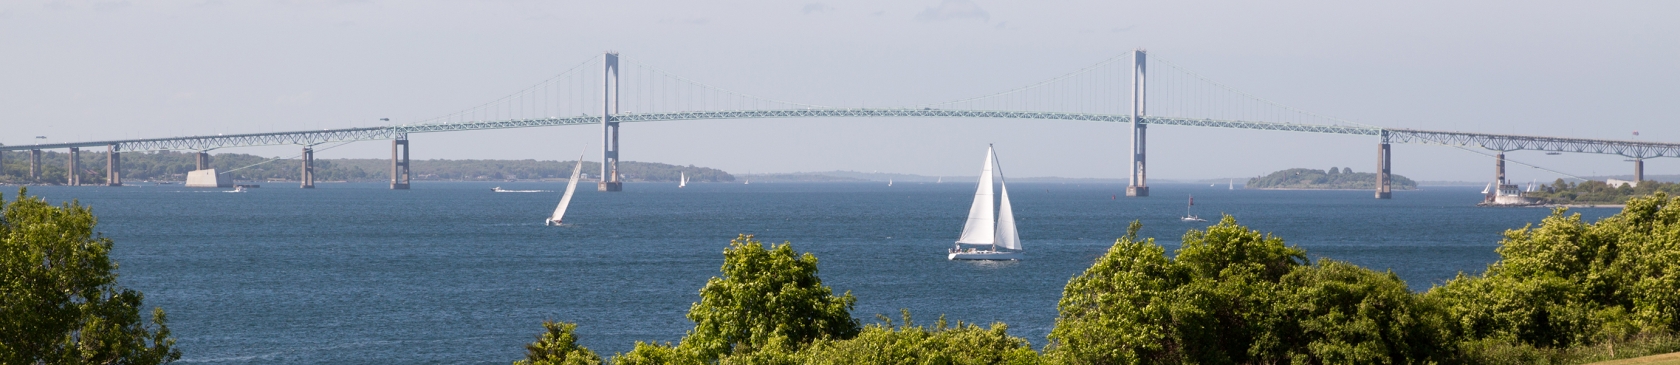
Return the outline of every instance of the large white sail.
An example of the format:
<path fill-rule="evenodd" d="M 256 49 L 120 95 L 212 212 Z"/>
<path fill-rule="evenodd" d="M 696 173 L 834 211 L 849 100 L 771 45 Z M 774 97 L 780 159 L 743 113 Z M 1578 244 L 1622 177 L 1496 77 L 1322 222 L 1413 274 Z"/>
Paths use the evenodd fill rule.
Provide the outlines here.
<path fill-rule="evenodd" d="M 684 172 L 680 172 L 679 187 L 680 188 L 681 188 L 685 187 L 688 180 L 688 178 L 686 178 L 686 173 Z"/>
<path fill-rule="evenodd" d="M 549 223 L 554 224 L 558 224 L 562 222 L 562 218 L 566 211 L 572 198 L 579 180 L 584 155 L 580 153 L 580 157 L 574 166 L 574 170 L 570 178 L 566 189 L 560 201 L 550 219 Z"/>
<path fill-rule="evenodd" d="M 978 185 L 968 218 L 963 231 L 956 243 L 965 244 L 995 244 L 994 233 L 994 214 L 992 180 L 993 170 L 993 156 L 992 147 L 988 148 L 983 168 L 979 178 Z"/>
<path fill-rule="evenodd" d="M 1007 194 L 1007 188 L 1006 183 L 1001 184 L 1000 196 L 1001 194 L 1001 202 L 999 206 L 996 233 L 996 246 L 999 248 L 1013 250 L 1020 250 L 1021 246 L 1013 215 L 1009 198 Z"/>

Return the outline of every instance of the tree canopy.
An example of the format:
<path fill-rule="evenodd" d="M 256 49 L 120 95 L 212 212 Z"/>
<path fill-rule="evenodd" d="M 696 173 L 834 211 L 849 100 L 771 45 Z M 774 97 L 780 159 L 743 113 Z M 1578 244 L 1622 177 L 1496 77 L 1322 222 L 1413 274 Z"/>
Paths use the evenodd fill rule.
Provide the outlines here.
<path fill-rule="evenodd" d="M 141 293 L 117 285 L 117 264 L 109 258 L 112 241 L 93 232 L 97 222 L 90 209 L 75 202 L 54 206 L 37 197 L 28 197 L 26 189 L 20 189 L 17 199 L 5 204 L 0 224 L 0 364 L 56 364 L 89 363 L 154 364 L 170 362 L 181 357 L 166 325 L 165 315 L 161 308 L 153 308 L 149 325 L 140 313 L 143 297 Z"/>

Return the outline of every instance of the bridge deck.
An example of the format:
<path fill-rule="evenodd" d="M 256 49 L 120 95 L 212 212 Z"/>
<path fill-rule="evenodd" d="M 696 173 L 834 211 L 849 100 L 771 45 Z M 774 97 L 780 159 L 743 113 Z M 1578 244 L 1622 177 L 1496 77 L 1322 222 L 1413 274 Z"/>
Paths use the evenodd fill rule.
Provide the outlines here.
<path fill-rule="evenodd" d="M 1379 128 L 1366 126 L 1318 125 L 1251 121 L 1183 118 L 1148 116 L 1141 121 L 1146 124 L 1377 136 L 1393 143 L 1411 143 L 1477 147 L 1502 151 L 1529 150 L 1556 152 L 1611 154 L 1639 159 L 1661 157 L 1680 157 L 1680 144 L 1651 142 L 1610 140 Z M 0 151 L 6 151 L 108 146 L 115 144 L 120 151 L 185 150 L 204 151 L 223 148 L 282 145 L 312 146 L 326 143 L 398 139 L 412 133 L 425 133 L 592 124 L 601 123 L 601 117 L 584 115 L 578 117 L 504 120 L 304 131 L 81 142 L 28 145 L 0 146 Z M 1130 123 L 1130 115 L 1018 111 L 854 108 L 850 109 L 803 109 L 649 113 L 627 113 L 613 116 L 613 121 L 624 122 L 736 119 L 890 117 L 915 118 L 966 118 L 1088 121 Z"/>

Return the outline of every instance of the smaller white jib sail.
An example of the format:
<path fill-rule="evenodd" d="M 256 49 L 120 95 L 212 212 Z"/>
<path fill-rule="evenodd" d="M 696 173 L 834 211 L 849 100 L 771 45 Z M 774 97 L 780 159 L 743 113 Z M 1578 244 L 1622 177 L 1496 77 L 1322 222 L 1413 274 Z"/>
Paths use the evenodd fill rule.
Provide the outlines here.
<path fill-rule="evenodd" d="M 575 165 L 566 189 L 560 201 L 551 217 L 546 223 L 549 224 L 560 224 L 572 198 L 579 180 L 584 155 L 580 153 L 580 156 Z"/>
<path fill-rule="evenodd" d="M 1019 236 L 1015 225 L 1015 221 L 1013 217 L 1011 204 L 1007 194 L 1007 189 L 1006 182 L 1000 185 L 1001 202 L 999 206 L 996 233 L 995 235 L 997 248 L 1012 250 L 1020 250 L 1021 246 Z"/>

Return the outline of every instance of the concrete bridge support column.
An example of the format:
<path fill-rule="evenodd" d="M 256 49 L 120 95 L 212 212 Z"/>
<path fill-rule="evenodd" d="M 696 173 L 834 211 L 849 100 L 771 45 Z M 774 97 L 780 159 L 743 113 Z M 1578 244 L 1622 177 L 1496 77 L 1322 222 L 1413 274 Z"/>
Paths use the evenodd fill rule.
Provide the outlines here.
<path fill-rule="evenodd" d="M 1142 119 L 1146 114 L 1146 54 L 1144 50 L 1140 49 L 1134 52 L 1134 67 L 1132 95 L 1132 147 L 1130 163 L 1131 174 L 1130 181 L 1125 194 L 1129 197 L 1148 197 L 1148 190 L 1146 179 L 1145 149 L 1146 139 L 1146 126 Z"/>
<path fill-rule="evenodd" d="M 1496 185 L 1502 185 L 1506 184 L 1505 171 L 1505 164 L 1504 151 L 1500 151 L 1496 156 Z"/>
<path fill-rule="evenodd" d="M 107 176 L 106 186 L 122 186 L 121 171 L 121 159 L 117 144 L 108 144 Z"/>
<path fill-rule="evenodd" d="M 615 192 L 622 191 L 622 185 L 617 172 L 617 163 L 619 159 L 619 146 L 618 142 L 619 128 L 619 122 L 613 121 L 613 116 L 618 110 L 619 93 L 618 82 L 618 54 L 609 52 L 605 56 L 604 82 L 604 100 L 602 121 L 603 129 L 603 156 L 601 176 L 598 185 L 598 191 L 609 192 Z"/>
<path fill-rule="evenodd" d="M 202 170 L 210 168 L 211 158 L 207 151 L 199 151 L 196 155 L 196 170 Z"/>
<path fill-rule="evenodd" d="M 79 178 L 79 149 L 75 147 L 69 147 L 66 177 L 66 185 L 72 186 L 76 186 L 80 185 Z"/>
<path fill-rule="evenodd" d="M 302 163 L 300 174 L 301 188 L 308 189 L 314 188 L 313 169 L 313 151 L 311 146 L 305 146 L 301 157 Z"/>
<path fill-rule="evenodd" d="M 396 190 L 406 190 L 410 188 L 409 150 L 409 142 L 405 135 L 393 140 L 392 147 L 392 152 L 391 189 Z"/>
<path fill-rule="evenodd" d="M 1635 183 L 1643 181 L 1643 158 L 1633 159 L 1634 165 L 1634 179 Z"/>
<path fill-rule="evenodd" d="M 1378 150 L 1377 182 L 1375 196 L 1376 199 L 1391 199 L 1391 148 L 1389 143 L 1380 143 Z"/>
<path fill-rule="evenodd" d="M 29 176 L 31 180 L 38 180 L 40 177 L 42 151 L 37 149 L 30 150 L 30 165 Z"/>

